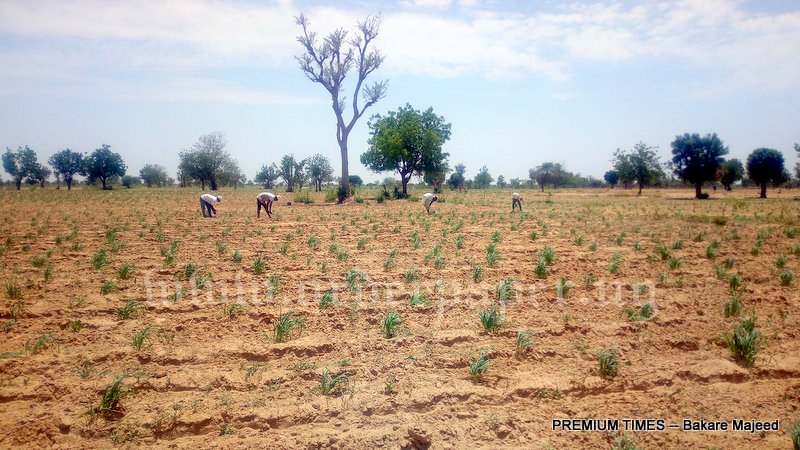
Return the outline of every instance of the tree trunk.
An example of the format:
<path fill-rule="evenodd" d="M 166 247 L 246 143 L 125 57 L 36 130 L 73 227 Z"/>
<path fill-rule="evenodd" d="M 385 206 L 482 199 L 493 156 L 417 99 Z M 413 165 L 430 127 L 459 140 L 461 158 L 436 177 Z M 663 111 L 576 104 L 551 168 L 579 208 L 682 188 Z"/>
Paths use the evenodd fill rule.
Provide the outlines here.
<path fill-rule="evenodd" d="M 641 196 L 642 191 L 643 187 L 643 183 L 639 183 L 639 190 L 637 195 L 640 196 Z"/>
<path fill-rule="evenodd" d="M 760 186 L 761 188 L 760 194 L 760 198 L 767 198 L 767 184 L 766 182 L 762 182 Z"/>
<path fill-rule="evenodd" d="M 403 197 L 406 198 L 408 197 L 407 190 L 407 185 L 410 180 L 410 176 L 406 177 L 401 171 L 400 176 L 401 174 L 401 180 Z"/>
<path fill-rule="evenodd" d="M 16 189 L 19 190 L 21 189 L 21 179 L 15 179 Z"/>
<path fill-rule="evenodd" d="M 210 178 L 210 187 L 212 191 L 214 191 L 218 189 L 217 181 L 215 176 L 212 174 Z"/>
<path fill-rule="evenodd" d="M 345 195 L 345 199 L 349 194 L 350 190 L 349 175 L 349 168 L 347 142 L 347 135 L 343 133 L 340 143 L 339 142 L 340 148 L 342 166 L 341 187 Z"/>
<path fill-rule="evenodd" d="M 540 184 L 541 192 L 544 192 L 544 184 Z"/>
<path fill-rule="evenodd" d="M 205 180 L 203 179 L 201 179 L 201 190 L 205 190 Z"/>
<path fill-rule="evenodd" d="M 702 183 L 700 182 L 696 183 L 695 182 L 696 198 L 699 199 L 701 198 Z"/>

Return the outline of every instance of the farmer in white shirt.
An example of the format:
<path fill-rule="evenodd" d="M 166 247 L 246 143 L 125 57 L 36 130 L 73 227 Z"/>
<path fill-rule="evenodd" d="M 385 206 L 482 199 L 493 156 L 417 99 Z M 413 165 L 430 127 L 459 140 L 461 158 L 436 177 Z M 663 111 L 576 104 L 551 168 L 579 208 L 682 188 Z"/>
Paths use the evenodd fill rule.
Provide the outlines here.
<path fill-rule="evenodd" d="M 264 210 L 270 219 L 272 216 L 272 206 L 274 201 L 279 199 L 279 196 L 269 192 L 263 192 L 257 195 L 257 217 L 260 218 L 260 211 L 263 206 Z"/>
<path fill-rule="evenodd" d="M 519 206 L 521 212 L 522 210 L 522 201 L 521 201 L 519 193 L 515 192 L 512 195 L 512 212 L 515 211 L 516 206 Z"/>
<path fill-rule="evenodd" d="M 214 206 L 222 200 L 222 196 L 215 196 L 207 193 L 200 196 L 200 204 L 203 217 L 213 217 L 217 212 Z M 208 215 L 206 215 L 206 210 L 208 211 Z"/>
<path fill-rule="evenodd" d="M 425 193 L 422 198 L 423 200 L 423 204 L 426 209 L 427 212 L 430 213 L 430 208 L 433 202 L 437 201 L 438 199 L 439 198 L 435 195 L 430 193 Z"/>

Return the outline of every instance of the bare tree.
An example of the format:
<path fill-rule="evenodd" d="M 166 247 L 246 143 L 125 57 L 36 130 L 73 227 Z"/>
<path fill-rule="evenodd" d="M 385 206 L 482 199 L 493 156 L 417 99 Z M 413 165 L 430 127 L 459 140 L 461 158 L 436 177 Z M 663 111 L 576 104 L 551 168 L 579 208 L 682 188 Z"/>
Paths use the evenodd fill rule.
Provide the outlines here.
<path fill-rule="evenodd" d="M 370 44 L 378 35 L 381 22 L 381 16 L 369 16 L 362 22 L 357 23 L 357 35 L 348 40 L 346 30 L 340 28 L 332 32 L 320 42 L 317 41 L 317 34 L 309 30 L 309 19 L 302 14 L 295 18 L 296 24 L 302 27 L 302 34 L 296 38 L 306 51 L 302 56 L 296 57 L 301 69 L 308 79 L 322 85 L 330 94 L 336 119 L 336 136 L 341 154 L 342 170 L 340 196 L 340 201 L 349 196 L 348 139 L 349 134 L 366 109 L 385 97 L 388 85 L 386 80 L 376 82 L 368 86 L 363 86 L 365 79 L 382 64 L 385 58 L 377 49 L 369 48 Z M 348 73 L 354 66 L 357 71 L 357 78 L 352 97 L 352 116 L 347 122 L 344 117 L 346 97 L 342 95 L 343 83 Z M 363 98 L 364 104 L 359 108 L 359 95 Z"/>

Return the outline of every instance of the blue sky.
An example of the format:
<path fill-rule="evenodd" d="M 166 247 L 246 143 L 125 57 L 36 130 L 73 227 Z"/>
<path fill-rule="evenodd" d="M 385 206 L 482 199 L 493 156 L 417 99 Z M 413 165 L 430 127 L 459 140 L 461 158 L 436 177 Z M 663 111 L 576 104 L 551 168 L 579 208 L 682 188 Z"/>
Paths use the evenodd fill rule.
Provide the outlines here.
<path fill-rule="evenodd" d="M 483 164 L 496 176 L 527 178 L 528 169 L 547 161 L 560 162 L 573 172 L 602 177 L 616 148 L 632 148 L 639 140 L 656 147 L 665 162 L 670 156 L 670 141 L 683 132 L 717 133 L 730 149 L 730 157 L 744 158 L 756 147 L 771 147 L 782 151 L 790 168 L 797 160 L 792 144 L 800 141 L 800 1 L 668 0 L 647 2 L 605 1 L 398 0 L 394 1 L 164 1 L 110 2 L 98 0 L 0 0 L 0 148 L 30 145 L 43 160 L 62 148 L 89 152 L 105 143 L 121 154 L 134 175 L 146 163 L 163 164 L 174 176 L 178 152 L 212 130 L 226 133 L 229 151 L 250 178 L 262 164 L 275 162 L 288 152 L 302 158 L 320 152 L 340 166 L 333 116 L 326 91 L 304 77 L 293 58 L 301 53 L 293 17 L 303 11 L 321 36 L 339 26 L 353 31 L 355 22 L 371 14 L 383 14 L 381 33 L 375 43 L 387 59 L 371 80 L 389 79 L 389 95 L 365 114 L 350 137 L 351 172 L 371 181 L 390 175 L 369 173 L 358 161 L 368 144 L 367 116 L 394 110 L 408 102 L 417 109 L 432 108 L 452 123 L 452 138 L 445 146 L 452 165 L 463 161 L 472 177 Z"/>

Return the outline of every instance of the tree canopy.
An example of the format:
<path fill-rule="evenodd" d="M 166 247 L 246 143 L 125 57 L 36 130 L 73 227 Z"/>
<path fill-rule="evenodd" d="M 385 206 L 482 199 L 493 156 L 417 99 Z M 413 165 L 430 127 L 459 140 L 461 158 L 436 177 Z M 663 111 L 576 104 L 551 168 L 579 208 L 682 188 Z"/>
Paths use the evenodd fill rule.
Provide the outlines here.
<path fill-rule="evenodd" d="M 87 176 L 91 179 L 100 179 L 103 189 L 109 189 L 108 180 L 113 177 L 121 177 L 125 175 L 127 168 L 121 156 L 117 153 L 112 152 L 109 145 L 103 143 L 102 147 L 95 150 L 85 158 L 84 170 L 83 175 Z"/>
<path fill-rule="evenodd" d="M 70 190 L 74 180 L 74 176 L 82 172 L 84 164 L 84 158 L 82 154 L 68 148 L 60 151 L 51 156 L 48 160 L 48 162 L 53 168 L 55 172 L 64 182 L 67 186 L 67 189 Z"/>
<path fill-rule="evenodd" d="M 781 152 L 777 150 L 769 148 L 757 148 L 748 157 L 746 162 L 748 177 L 755 183 L 760 185 L 760 198 L 767 198 L 767 183 L 773 183 L 777 184 L 785 182 L 788 178 L 788 174 L 785 169 L 784 164 L 784 158 Z"/>
<path fill-rule="evenodd" d="M 276 165 L 273 162 L 270 166 L 262 165 L 259 171 L 255 176 L 254 180 L 255 182 L 263 185 L 265 189 L 273 188 L 275 182 L 281 175 Z"/>
<path fill-rule="evenodd" d="M 407 184 L 414 173 L 423 177 L 426 173 L 440 174 L 443 181 L 447 166 L 448 153 L 442 151 L 442 146 L 450 137 L 450 124 L 445 121 L 444 117 L 436 115 L 431 107 L 422 113 L 408 104 L 398 110 L 389 112 L 387 116 L 374 115 L 369 122 L 371 133 L 368 151 L 361 155 L 361 163 L 374 172 L 397 171 L 401 179 L 403 196 L 407 195 Z"/>
<path fill-rule="evenodd" d="M 315 192 L 318 192 L 322 190 L 322 184 L 331 181 L 333 178 L 333 169 L 328 158 L 320 154 L 316 154 L 305 160 L 307 161 L 306 168 L 307 175 L 310 180 L 314 182 L 315 188 Z"/>
<path fill-rule="evenodd" d="M 293 192 L 295 188 L 302 189 L 305 179 L 304 167 L 306 163 L 306 160 L 297 161 L 292 153 L 282 157 L 279 167 L 279 172 L 287 187 L 285 192 Z"/>
<path fill-rule="evenodd" d="M 620 178 L 619 173 L 617 170 L 610 170 L 604 173 L 604 179 L 612 188 L 617 184 L 618 184 Z"/>
<path fill-rule="evenodd" d="M 682 136 L 677 136 L 671 144 L 673 156 L 672 160 L 674 173 L 681 179 L 695 185 L 696 198 L 702 198 L 702 183 L 715 180 L 723 160 L 723 156 L 728 153 L 728 149 L 715 133 L 701 137 L 698 133 L 691 134 L 687 133 Z"/>
<path fill-rule="evenodd" d="M 139 177 L 144 184 L 148 187 L 157 186 L 165 186 L 171 180 L 166 170 L 163 166 L 156 164 L 147 164 L 139 171 Z"/>
<path fill-rule="evenodd" d="M 190 179 L 200 181 L 202 189 L 205 189 L 205 183 L 209 182 L 211 190 L 218 190 L 218 180 L 224 169 L 230 167 L 231 157 L 225 149 L 227 142 L 223 133 L 217 132 L 213 132 L 200 137 L 190 150 L 180 152 L 179 157 L 180 161 L 179 168 L 181 175 Z"/>
<path fill-rule="evenodd" d="M 342 28 L 336 29 L 319 42 L 316 33 L 309 30 L 309 19 L 302 14 L 294 20 L 302 29 L 302 34 L 296 38 L 306 53 L 296 58 L 301 69 L 308 79 L 323 86 L 329 93 L 333 110 L 336 117 L 336 138 L 340 149 L 342 168 L 341 178 L 340 201 L 344 200 L 349 192 L 348 137 L 354 126 L 366 110 L 385 96 L 388 88 L 388 81 L 381 81 L 365 86 L 364 82 L 369 75 L 380 67 L 385 58 L 378 50 L 369 46 L 378 37 L 381 21 L 381 16 L 369 16 L 362 22 L 357 22 L 357 34 L 348 41 L 348 32 Z M 349 72 L 354 68 L 357 74 L 352 96 L 352 115 L 347 121 L 344 116 L 346 97 L 340 97 L 344 87 L 344 82 Z M 359 96 L 363 99 L 364 105 L 359 107 Z"/>
<path fill-rule="evenodd" d="M 478 189 L 488 188 L 492 183 L 494 179 L 489 172 L 488 168 L 484 164 L 479 171 L 475 176 L 473 180 L 473 186 Z"/>
<path fill-rule="evenodd" d="M 742 179 L 743 179 L 745 171 L 743 164 L 740 160 L 734 158 L 723 162 L 720 168 L 719 180 L 726 190 L 730 191 L 733 184 Z"/>
<path fill-rule="evenodd" d="M 555 187 L 563 184 L 566 179 L 566 172 L 563 168 L 560 163 L 546 162 L 529 171 L 529 178 L 540 186 L 542 193 L 547 184 L 551 184 Z"/>
<path fill-rule="evenodd" d="M 448 180 L 448 184 L 451 189 L 457 189 L 460 191 L 462 190 L 465 184 L 466 179 L 465 178 L 466 167 L 463 163 L 455 164 L 454 172 L 450 176 Z"/>
<path fill-rule="evenodd" d="M 28 178 L 36 174 L 39 166 L 35 152 L 26 145 L 25 147 L 19 147 L 15 152 L 8 148 L 2 157 L 3 165 L 4 170 L 11 176 L 17 189 L 20 190 L 23 179 Z"/>
<path fill-rule="evenodd" d="M 636 182 L 639 188 L 638 194 L 640 195 L 644 186 L 652 184 L 661 179 L 664 175 L 659 159 L 654 150 L 657 147 L 650 147 L 641 142 L 634 146 L 633 150 L 627 151 L 617 150 L 614 154 L 614 169 L 619 174 L 619 178 Z"/>

